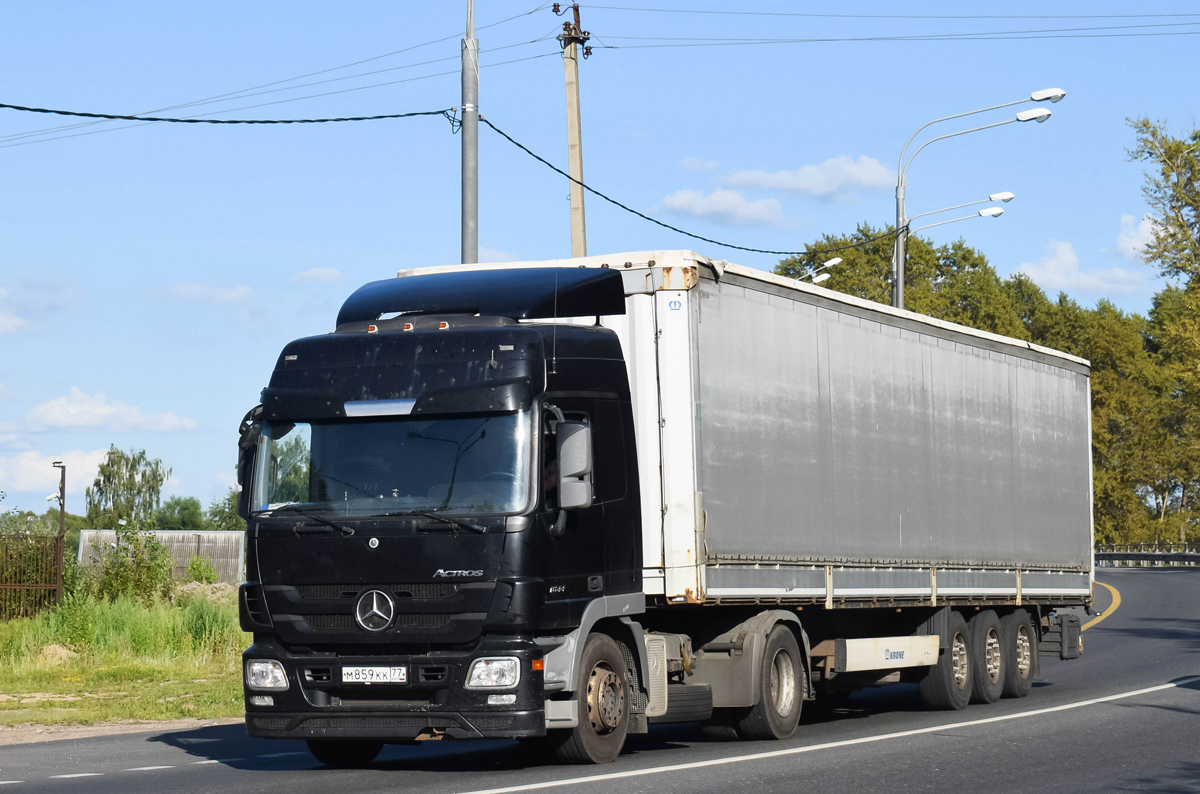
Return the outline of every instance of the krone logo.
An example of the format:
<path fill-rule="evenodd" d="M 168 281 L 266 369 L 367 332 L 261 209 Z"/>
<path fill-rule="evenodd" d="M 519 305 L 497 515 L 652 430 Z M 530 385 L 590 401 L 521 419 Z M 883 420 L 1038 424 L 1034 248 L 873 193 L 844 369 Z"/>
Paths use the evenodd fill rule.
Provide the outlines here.
<path fill-rule="evenodd" d="M 386 592 L 379 590 L 370 590 L 363 593 L 359 598 L 356 604 L 355 613 L 356 622 L 365 630 L 373 632 L 383 631 L 391 624 L 394 617 L 395 607 L 392 597 Z"/>

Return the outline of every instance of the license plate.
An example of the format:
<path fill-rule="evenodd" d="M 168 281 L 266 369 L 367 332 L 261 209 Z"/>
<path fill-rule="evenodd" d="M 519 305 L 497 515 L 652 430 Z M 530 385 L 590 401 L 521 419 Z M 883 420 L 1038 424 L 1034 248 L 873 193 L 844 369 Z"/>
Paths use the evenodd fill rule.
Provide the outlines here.
<path fill-rule="evenodd" d="M 344 666 L 342 670 L 342 682 L 360 684 L 383 683 L 407 683 L 407 668 L 403 666 Z"/>

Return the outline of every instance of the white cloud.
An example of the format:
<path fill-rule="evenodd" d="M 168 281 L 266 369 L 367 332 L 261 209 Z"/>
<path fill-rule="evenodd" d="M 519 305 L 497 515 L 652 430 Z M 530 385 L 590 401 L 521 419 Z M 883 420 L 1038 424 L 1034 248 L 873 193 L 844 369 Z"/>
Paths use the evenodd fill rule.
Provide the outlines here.
<path fill-rule="evenodd" d="M 62 459 L 68 468 L 67 493 L 81 493 L 95 480 L 99 464 L 107 457 L 108 449 L 87 451 L 76 449 L 57 455 L 44 455 L 36 451 L 24 451 L 12 456 L 0 457 L 0 490 L 11 492 L 44 490 L 47 494 L 58 489 L 60 472 L 51 465 L 56 460 Z"/>
<path fill-rule="evenodd" d="M 294 276 L 290 279 L 290 283 L 305 284 L 322 284 L 333 283 L 346 278 L 345 274 L 337 268 L 329 267 L 320 267 L 306 270 Z"/>
<path fill-rule="evenodd" d="M 805 165 L 795 170 L 770 172 L 762 170 L 732 171 L 723 180 L 723 184 L 729 187 L 783 190 L 818 197 L 849 201 L 857 190 L 879 191 L 895 187 L 895 179 L 893 173 L 876 159 L 860 155 L 857 160 L 842 155 L 828 160 L 819 165 Z"/>
<path fill-rule="evenodd" d="M 518 257 L 511 253 L 505 251 L 484 246 L 478 248 L 478 261 L 484 263 L 494 263 L 518 261 Z"/>
<path fill-rule="evenodd" d="M 197 424 L 192 419 L 179 417 L 174 411 L 157 414 L 145 414 L 140 407 L 130 405 L 118 400 L 107 402 L 104 392 L 88 395 L 77 387 L 71 387 L 69 395 L 57 398 L 35 406 L 26 417 L 34 429 L 63 429 L 104 430 L 116 432 L 133 430 L 154 431 L 193 430 Z"/>
<path fill-rule="evenodd" d="M 238 484 L 236 474 L 234 470 L 229 470 L 212 476 L 212 482 L 217 486 L 224 489 L 237 488 Z"/>
<path fill-rule="evenodd" d="M 0 335 L 35 328 L 39 320 L 62 312 L 79 304 L 81 292 L 77 283 L 69 279 L 19 278 L 7 281 L 4 286 L 0 286 Z M 49 327 L 57 327 L 56 323 Z"/>
<path fill-rule="evenodd" d="M 1141 261 L 1141 253 L 1145 246 L 1154 238 L 1154 219 L 1148 213 L 1138 223 L 1132 215 L 1122 214 L 1120 218 L 1120 231 L 1116 240 L 1116 250 L 1125 259 L 1133 261 Z"/>
<path fill-rule="evenodd" d="M 686 157 L 678 163 L 679 167 L 688 170 L 704 173 L 708 173 L 715 172 L 719 166 L 718 160 L 703 160 L 693 157 Z"/>
<path fill-rule="evenodd" d="M 1137 293 L 1146 287 L 1145 273 L 1118 268 L 1081 270 L 1077 253 L 1070 243 L 1051 239 L 1047 245 L 1047 255 L 1035 263 L 1023 263 L 1017 268 L 1044 289 L 1051 292 L 1063 291 L 1102 296 Z"/>
<path fill-rule="evenodd" d="M 242 285 L 230 288 L 221 288 L 195 282 L 189 282 L 171 285 L 163 290 L 156 290 L 155 294 L 160 297 L 192 303 L 223 305 L 231 305 L 244 303 L 253 297 L 254 292 L 251 287 Z"/>
<path fill-rule="evenodd" d="M 775 199 L 748 200 L 737 191 L 718 189 L 707 195 L 696 190 L 681 190 L 667 196 L 661 202 L 662 208 L 678 214 L 707 219 L 730 226 L 748 226 L 765 225 L 787 228 L 788 224 L 779 202 Z"/>

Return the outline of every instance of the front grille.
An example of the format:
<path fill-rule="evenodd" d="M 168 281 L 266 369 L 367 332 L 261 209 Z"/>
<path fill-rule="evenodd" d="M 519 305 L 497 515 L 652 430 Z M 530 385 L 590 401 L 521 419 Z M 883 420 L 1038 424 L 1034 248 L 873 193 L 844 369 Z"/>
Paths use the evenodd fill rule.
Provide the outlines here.
<path fill-rule="evenodd" d="M 396 598 L 432 599 L 449 597 L 457 593 L 459 585 L 453 583 L 401 583 L 393 584 L 361 586 L 341 585 L 301 585 L 296 588 L 301 598 L 312 600 L 333 600 L 354 598 L 365 589 L 377 588 L 390 591 Z"/>
<path fill-rule="evenodd" d="M 287 727 L 290 719 L 281 717 L 252 717 L 254 724 L 257 728 L 265 730 L 282 730 Z"/>
<path fill-rule="evenodd" d="M 405 614 L 397 615 L 389 631 L 398 630 L 421 629 L 438 629 L 443 628 L 450 623 L 454 616 L 450 614 L 432 613 L 430 614 Z M 346 631 L 359 629 L 353 615 L 349 614 L 316 614 L 303 617 L 310 629 L 317 632 L 328 631 Z"/>
<path fill-rule="evenodd" d="M 479 730 L 498 729 L 508 727 L 513 721 L 514 717 L 483 717 L 479 718 L 472 718 L 473 725 Z"/>

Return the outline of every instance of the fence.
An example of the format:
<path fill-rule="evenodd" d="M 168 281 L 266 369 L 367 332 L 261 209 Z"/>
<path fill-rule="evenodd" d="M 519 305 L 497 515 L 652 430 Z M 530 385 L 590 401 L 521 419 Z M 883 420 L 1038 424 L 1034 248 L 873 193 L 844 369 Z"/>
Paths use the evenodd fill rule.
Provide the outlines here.
<path fill-rule="evenodd" d="M 1200 564 L 1200 543 L 1170 543 L 1166 544 L 1097 544 L 1095 552 L 1096 566 L 1115 567 L 1151 567 L 1174 566 L 1195 566 Z"/>
<path fill-rule="evenodd" d="M 62 536 L 13 534 L 0 536 L 0 621 L 32 616 L 42 609 L 60 602 L 62 595 L 62 557 L 63 540 Z"/>
<path fill-rule="evenodd" d="M 198 531 L 156 530 L 151 533 L 165 546 L 172 556 L 174 578 L 183 579 L 190 559 L 194 556 L 200 556 L 212 564 L 220 582 L 236 585 L 243 581 L 244 545 L 245 533 L 230 531 Z M 109 547 L 117 540 L 114 530 L 83 529 L 81 533 L 77 560 L 82 568 L 94 567 L 102 549 Z"/>

